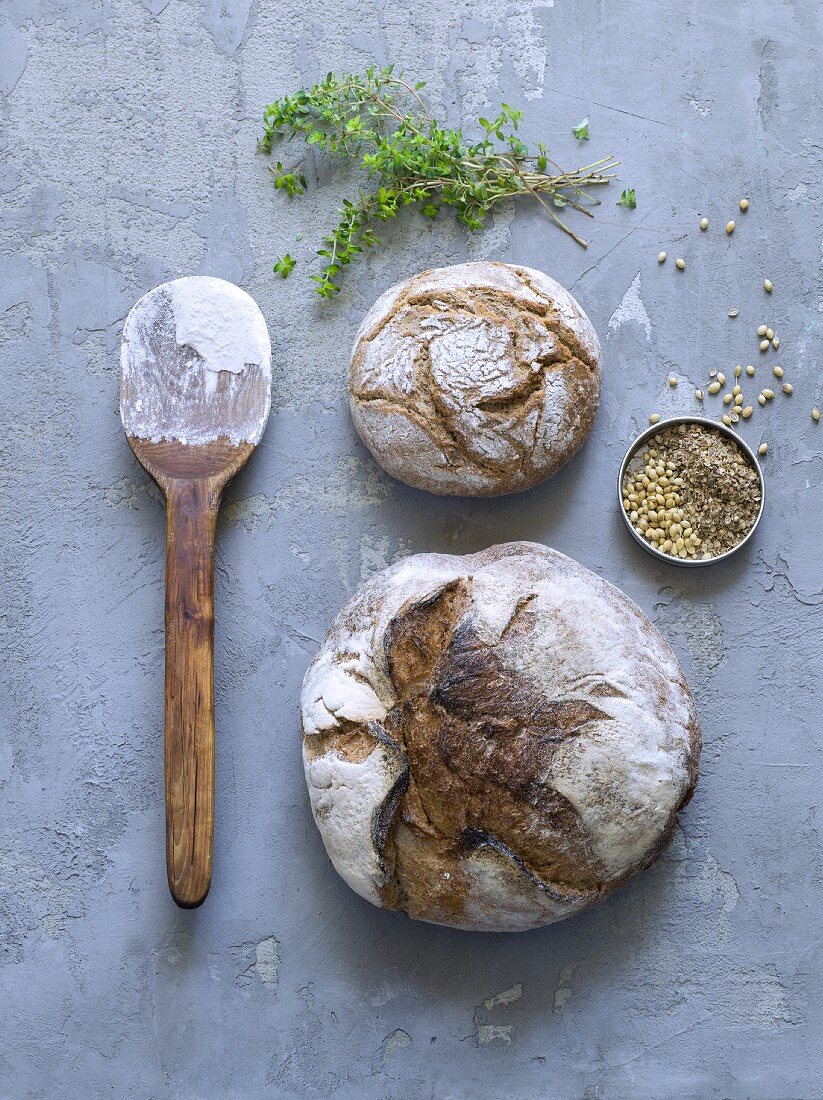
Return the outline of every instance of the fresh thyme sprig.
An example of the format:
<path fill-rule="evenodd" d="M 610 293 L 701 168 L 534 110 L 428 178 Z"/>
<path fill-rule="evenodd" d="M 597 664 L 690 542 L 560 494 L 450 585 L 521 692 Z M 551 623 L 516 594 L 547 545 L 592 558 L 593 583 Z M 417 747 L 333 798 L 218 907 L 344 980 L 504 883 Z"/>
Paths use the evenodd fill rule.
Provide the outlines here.
<path fill-rule="evenodd" d="M 344 199 L 338 224 L 323 240 L 324 247 L 317 251 L 324 261 L 323 272 L 311 276 L 321 297 L 330 298 L 339 291 L 343 271 L 364 249 L 379 244 L 374 225 L 395 217 L 403 207 L 416 205 L 423 216 L 435 218 L 443 206 L 451 207 L 470 230 L 482 230 L 486 215 L 499 201 L 530 194 L 559 227 L 584 248 L 588 245 L 554 210 L 569 207 L 592 218 L 590 207 L 601 202 L 588 189 L 609 183 L 618 162 L 608 156 L 571 172 L 563 172 L 540 142 L 533 154 L 516 132 L 524 113 L 503 103 L 495 119 L 478 119 L 484 136 L 470 143 L 459 129 L 447 128 L 430 115 L 420 94 L 424 82 L 412 85 L 388 68 L 369 67 L 364 74 L 329 74 L 321 82 L 275 101 L 266 108 L 260 149 L 269 154 L 277 139 L 298 137 L 330 155 L 356 159 L 374 185 L 371 191 L 362 190 L 355 201 Z M 273 168 L 276 187 L 293 197 L 302 193 L 307 186 L 301 163 L 287 170 L 280 161 Z M 282 263 L 276 269 L 286 276 Z"/>

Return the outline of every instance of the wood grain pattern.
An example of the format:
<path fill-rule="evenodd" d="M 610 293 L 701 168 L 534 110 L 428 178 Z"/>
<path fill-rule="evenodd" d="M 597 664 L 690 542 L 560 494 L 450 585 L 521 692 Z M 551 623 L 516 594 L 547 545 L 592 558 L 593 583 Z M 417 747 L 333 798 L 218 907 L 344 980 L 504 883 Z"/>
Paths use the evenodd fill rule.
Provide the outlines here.
<path fill-rule="evenodd" d="M 162 489 L 167 507 L 165 717 L 166 850 L 169 888 L 176 903 L 185 909 L 200 906 L 209 891 L 211 877 L 214 816 L 214 550 L 218 509 L 225 486 L 244 464 L 255 447 L 250 442 L 234 446 L 225 439 L 193 447 L 173 441 L 152 442 L 128 436 L 133 452 Z"/>

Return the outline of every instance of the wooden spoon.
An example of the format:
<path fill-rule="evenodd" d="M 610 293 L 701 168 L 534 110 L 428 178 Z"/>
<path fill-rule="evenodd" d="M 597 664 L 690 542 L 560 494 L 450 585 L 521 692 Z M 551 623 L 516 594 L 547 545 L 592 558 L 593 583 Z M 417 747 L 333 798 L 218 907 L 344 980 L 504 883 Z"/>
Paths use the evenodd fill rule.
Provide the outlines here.
<path fill-rule="evenodd" d="M 163 492 L 167 508 L 165 715 L 165 776 L 167 872 L 170 891 L 178 906 L 189 908 L 200 905 L 208 893 L 211 877 L 214 800 L 213 600 L 215 530 L 220 499 L 227 483 L 243 467 L 262 435 L 269 414 L 271 381 L 270 342 L 265 321 L 254 300 L 236 286 L 215 278 L 189 277 L 162 284 L 139 300 L 127 317 L 122 342 L 120 404 L 122 422 L 132 451 Z"/>

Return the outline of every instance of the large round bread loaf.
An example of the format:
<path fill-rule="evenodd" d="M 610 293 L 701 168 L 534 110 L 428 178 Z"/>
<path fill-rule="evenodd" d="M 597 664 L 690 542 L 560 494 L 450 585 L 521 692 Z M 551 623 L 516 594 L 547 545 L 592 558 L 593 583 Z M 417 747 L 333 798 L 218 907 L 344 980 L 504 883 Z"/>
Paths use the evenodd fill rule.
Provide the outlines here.
<path fill-rule="evenodd" d="M 351 414 L 358 432 L 376 459 L 389 473 L 408 484 L 439 494 L 485 496 L 525 490 L 551 475 L 577 452 L 593 425 L 600 396 L 600 348 L 596 334 L 582 309 L 565 289 L 542 272 L 527 267 L 483 261 L 426 271 L 386 291 L 373 305 L 360 326 L 353 349 L 349 381 Z"/>
<path fill-rule="evenodd" d="M 694 702 L 673 652 L 651 623 L 624 594 L 572 560 L 543 546 L 523 542 L 497 546 L 467 557 L 416 554 L 374 576 L 343 608 L 307 671 L 301 696 L 304 764 L 314 817 L 334 867 L 353 889 L 376 905 L 402 909 L 413 917 L 467 929 L 520 930 L 562 919 L 594 904 L 658 857 L 672 835 L 678 811 L 691 796 L 697 777 L 700 737 Z"/>

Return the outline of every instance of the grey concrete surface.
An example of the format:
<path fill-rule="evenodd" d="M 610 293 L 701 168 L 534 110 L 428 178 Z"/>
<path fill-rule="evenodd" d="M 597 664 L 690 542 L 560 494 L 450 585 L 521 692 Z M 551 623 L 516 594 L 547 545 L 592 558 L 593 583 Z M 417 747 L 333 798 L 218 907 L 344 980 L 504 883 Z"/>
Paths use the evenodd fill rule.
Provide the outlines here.
<path fill-rule="evenodd" d="M 821 17 L 816 1 L 509 0 L 338 0 L 4 0 L 0 6 L 2 459 L 3 524 L 0 809 L 0 1097 L 204 1097 L 810 1098 L 823 1096 L 821 945 L 822 426 L 813 428 L 810 407 L 821 403 Z M 698 697 L 706 741 L 699 789 L 665 858 L 604 905 L 571 922 L 519 936 L 461 935 L 370 908 L 335 877 L 310 817 L 299 757 L 297 698 L 304 667 L 335 612 L 363 577 L 405 553 L 430 549 L 469 552 L 512 537 L 546 541 L 617 583 L 650 614 L 677 649 Z M 228 277 L 252 292 L 267 317 L 276 351 L 275 407 L 260 449 L 230 491 L 221 520 L 217 588 L 218 815 L 213 893 L 200 911 L 178 912 L 167 894 L 162 853 L 163 505 L 124 442 L 117 411 L 118 350 L 124 315 L 138 296 L 161 280 L 194 272 Z M 433 499 L 392 482 L 377 469 L 352 431 L 343 394 L 347 353 L 359 316 L 390 282 L 426 266 L 472 258 L 503 258 L 543 268 L 577 294 L 603 339 L 606 383 L 600 417 L 586 450 L 552 482 L 516 498 L 484 502 Z M 311 194 L 291 205 L 275 191 L 255 144 L 263 104 L 329 69 L 360 68 L 376 58 L 428 80 L 434 106 L 467 125 L 502 99 L 526 108 L 526 136 L 545 140 L 565 163 L 614 152 L 639 199 L 634 213 L 605 198 L 584 253 L 527 204 L 501 210 L 486 233 L 470 238 L 445 215 L 432 225 L 411 214 L 385 232 L 386 248 L 363 259 L 337 302 L 318 306 L 306 282 L 319 232 L 356 181 L 310 164 Z M 751 549 L 718 569 L 690 572 L 657 564 L 631 543 L 615 511 L 613 481 L 624 446 L 652 409 L 687 409 L 710 367 L 758 361 L 753 327 L 773 321 L 795 395 L 755 414 L 745 438 L 767 441 L 768 510 Z M 271 276 L 272 259 L 289 249 L 301 263 L 287 283 Z M 592 140 L 578 149 L 569 127 L 589 115 Z M 721 230 L 730 215 L 739 223 L 731 240 Z"/>

